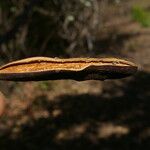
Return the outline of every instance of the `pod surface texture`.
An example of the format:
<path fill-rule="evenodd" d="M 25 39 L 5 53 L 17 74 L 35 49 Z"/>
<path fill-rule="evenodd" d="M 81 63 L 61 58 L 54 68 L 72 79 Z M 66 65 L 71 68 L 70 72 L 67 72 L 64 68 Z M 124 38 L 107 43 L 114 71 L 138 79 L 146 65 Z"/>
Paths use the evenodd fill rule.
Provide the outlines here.
<path fill-rule="evenodd" d="M 28 58 L 12 62 L 7 64 L 0 67 L 0 80 L 21 81 L 35 81 L 48 80 L 69 79 L 81 81 L 86 80 L 96 80 L 115 79 L 123 78 L 134 74 L 137 70 L 138 69 L 137 65 L 132 62 L 123 59 L 113 58 L 74 58 L 62 59 L 58 58 L 40 57 L 30 57 L 32 58 Z"/>

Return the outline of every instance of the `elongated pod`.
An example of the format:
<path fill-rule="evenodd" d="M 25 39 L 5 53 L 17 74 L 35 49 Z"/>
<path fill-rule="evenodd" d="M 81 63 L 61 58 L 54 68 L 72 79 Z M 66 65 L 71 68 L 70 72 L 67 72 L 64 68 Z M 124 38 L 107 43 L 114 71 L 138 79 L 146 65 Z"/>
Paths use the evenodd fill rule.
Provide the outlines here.
<path fill-rule="evenodd" d="M 116 58 L 77 58 L 61 59 L 57 58 L 39 57 L 34 57 L 30 58 L 24 59 L 21 60 L 12 62 L 0 67 L 0 80 L 24 81 L 33 81 L 48 80 L 67 79 L 71 79 L 80 81 L 85 80 L 99 80 L 112 79 L 116 79 L 125 77 L 129 76 L 133 74 L 137 71 L 137 67 L 134 63 L 124 60 Z"/>

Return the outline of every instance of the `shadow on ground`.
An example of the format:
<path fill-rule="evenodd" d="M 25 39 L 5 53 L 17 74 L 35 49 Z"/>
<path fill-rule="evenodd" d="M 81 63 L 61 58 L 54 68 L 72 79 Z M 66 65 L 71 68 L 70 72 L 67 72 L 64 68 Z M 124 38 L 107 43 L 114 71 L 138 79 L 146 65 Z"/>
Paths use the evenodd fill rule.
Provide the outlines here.
<path fill-rule="evenodd" d="M 150 34 L 150 32 L 148 31 L 138 31 L 140 32 L 127 33 L 129 32 L 125 33 L 118 33 L 114 32 L 110 33 L 108 37 L 100 39 L 94 42 L 96 43 L 94 43 L 95 47 L 94 48 L 96 56 L 97 54 L 104 55 L 110 55 L 115 56 L 115 54 L 118 58 L 118 54 L 121 56 L 123 56 L 122 49 L 123 48 L 125 43 L 131 39 L 134 40 L 134 38 L 135 38 L 143 36 L 149 36 Z M 131 47 L 130 50 L 131 52 Z M 134 47 L 133 48 L 134 50 Z"/>
<path fill-rule="evenodd" d="M 9 135 L 1 137 L 0 142 L 0 150 L 7 150 L 9 149 L 14 150 L 18 149 L 25 150 L 49 150 L 47 149 L 56 150 L 56 149 L 63 150 L 69 149 L 74 150 L 84 150 L 82 149 L 91 150 L 95 149 L 108 150 L 146 150 L 150 148 L 149 138 L 150 136 L 150 93 L 149 88 L 150 74 L 145 72 L 141 72 L 135 76 L 135 78 L 129 81 L 125 82 L 121 88 L 122 93 L 115 96 L 115 92 L 117 92 L 116 88 L 111 89 L 111 94 L 109 97 L 109 91 L 105 91 L 104 95 L 91 95 L 87 94 L 79 95 L 64 95 L 59 97 L 54 101 L 48 103 L 47 98 L 44 94 L 40 97 L 36 97 L 38 102 L 42 101 L 43 107 L 49 111 L 51 117 L 45 118 L 41 118 L 33 121 L 33 123 L 22 126 L 22 130 L 18 136 L 14 138 L 10 138 Z"/>

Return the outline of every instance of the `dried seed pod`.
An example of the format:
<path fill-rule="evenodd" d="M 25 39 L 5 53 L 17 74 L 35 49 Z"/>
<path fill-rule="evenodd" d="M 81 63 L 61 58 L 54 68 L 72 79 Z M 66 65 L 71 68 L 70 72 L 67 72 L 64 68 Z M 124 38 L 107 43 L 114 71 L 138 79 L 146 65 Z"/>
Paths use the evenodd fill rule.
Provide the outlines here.
<path fill-rule="evenodd" d="M 5 65 L 0 68 L 0 80 L 24 81 L 33 81 L 48 80 L 67 79 L 71 79 L 80 81 L 85 80 L 99 80 L 112 79 L 116 79 L 125 77 L 129 76 L 133 74 L 137 71 L 137 67 L 134 63 L 124 60 L 116 58 L 77 58 L 61 59 L 57 58 L 37 57 L 32 57 L 34 58 L 29 58 L 17 61 L 12 62 Z"/>

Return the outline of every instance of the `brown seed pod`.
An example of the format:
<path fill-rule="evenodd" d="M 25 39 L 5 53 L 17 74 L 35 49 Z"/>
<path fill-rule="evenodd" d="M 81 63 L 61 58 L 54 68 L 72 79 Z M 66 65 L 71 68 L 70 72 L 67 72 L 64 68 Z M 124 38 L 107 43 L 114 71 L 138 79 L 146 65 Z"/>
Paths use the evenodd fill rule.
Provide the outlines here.
<path fill-rule="evenodd" d="M 137 71 L 137 67 L 134 63 L 124 60 L 116 58 L 77 58 L 61 59 L 57 58 L 39 57 L 34 57 L 32 58 L 23 59 L 21 60 L 12 62 L 5 65 L 0 68 L 0 80 L 24 81 L 33 81 L 48 80 L 67 79 L 71 79 L 80 81 L 85 80 L 99 80 L 112 79 L 116 79 L 125 77 L 129 76 L 133 74 Z"/>

